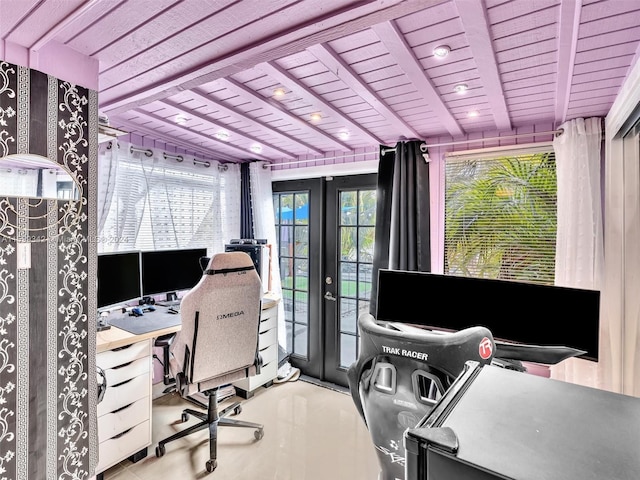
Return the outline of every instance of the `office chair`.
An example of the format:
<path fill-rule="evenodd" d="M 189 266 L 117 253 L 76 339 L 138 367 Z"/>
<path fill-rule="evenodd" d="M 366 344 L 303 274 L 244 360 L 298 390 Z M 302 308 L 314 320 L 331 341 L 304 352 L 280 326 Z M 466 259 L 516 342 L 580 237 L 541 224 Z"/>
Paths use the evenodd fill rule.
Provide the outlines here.
<path fill-rule="evenodd" d="M 364 314 L 359 317 L 360 347 L 358 359 L 347 371 L 348 383 L 353 400 L 371 435 L 381 468 L 379 480 L 405 479 L 405 452 L 403 444 L 403 433 L 408 428 L 414 428 L 419 422 L 434 406 L 438 400 L 464 369 L 465 362 L 472 359 L 482 365 L 492 362 L 495 346 L 491 332 L 483 327 L 472 327 L 456 332 L 440 332 L 409 327 L 391 322 L 377 322 L 371 314 Z"/>
<path fill-rule="evenodd" d="M 190 415 L 199 418 L 200 422 L 160 441 L 156 448 L 156 457 L 164 456 L 166 444 L 208 427 L 210 454 L 206 467 L 207 472 L 212 472 L 217 466 L 217 446 L 218 426 L 254 428 L 254 438 L 259 441 L 263 436 L 263 426 L 259 424 L 226 418 L 230 413 L 238 414 L 242 411 L 239 401 L 218 412 L 218 388 L 232 382 L 258 373 L 262 362 L 258 352 L 258 335 L 260 319 L 262 291 L 261 281 L 248 254 L 241 252 L 217 253 L 211 259 L 199 283 L 184 296 L 181 303 L 182 326 L 170 346 L 171 358 L 171 369 L 174 373 L 177 391 L 185 399 L 198 392 L 203 393 L 208 399 L 207 413 L 189 408 L 183 410 L 182 421 L 186 422 Z"/>
<path fill-rule="evenodd" d="M 161 364 L 163 368 L 163 384 L 168 387 L 163 390 L 164 394 L 170 393 L 176 390 L 175 385 L 175 378 L 171 377 L 170 364 L 170 347 L 175 337 L 175 333 L 171 333 L 157 337 L 154 342 L 154 346 L 157 347 L 162 348 L 163 359 L 161 361 L 155 354 L 154 356 Z M 199 264 L 203 272 L 206 270 L 211 258 L 204 256 L 199 258 Z M 200 406 L 204 405 L 201 402 L 197 401 L 195 403 Z"/>

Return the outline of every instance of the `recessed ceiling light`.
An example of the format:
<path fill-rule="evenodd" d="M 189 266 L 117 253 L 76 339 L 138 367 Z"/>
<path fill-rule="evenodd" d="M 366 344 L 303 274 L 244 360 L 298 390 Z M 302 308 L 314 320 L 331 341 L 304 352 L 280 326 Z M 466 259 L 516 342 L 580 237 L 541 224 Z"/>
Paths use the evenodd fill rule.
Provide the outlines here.
<path fill-rule="evenodd" d="M 472 110 L 468 112 L 468 117 L 472 117 L 470 118 L 476 117 L 480 114 L 479 113 L 477 110 Z"/>
<path fill-rule="evenodd" d="M 436 47 L 435 47 L 433 51 L 433 55 L 438 58 L 445 58 L 450 52 L 450 47 L 446 45 L 440 45 Z"/>
<path fill-rule="evenodd" d="M 273 91 L 273 95 L 278 98 L 284 97 L 286 92 L 285 91 L 283 88 L 277 88 Z"/>
<path fill-rule="evenodd" d="M 322 117 L 320 113 L 314 113 L 310 115 L 311 120 L 315 122 L 320 121 Z"/>
<path fill-rule="evenodd" d="M 221 132 L 217 132 L 215 135 L 216 138 L 223 141 L 227 141 L 229 138 L 229 133 L 224 131 L 219 131 Z"/>
<path fill-rule="evenodd" d="M 338 137 L 342 140 L 348 140 L 350 136 L 350 133 L 347 131 L 342 131 L 338 133 Z"/>
<path fill-rule="evenodd" d="M 254 153 L 258 154 L 261 153 L 262 149 L 263 148 L 259 145 L 252 145 L 250 148 L 250 150 Z"/>
<path fill-rule="evenodd" d="M 454 86 L 453 91 L 459 94 L 464 94 L 466 93 L 468 89 L 468 85 L 464 83 L 462 83 Z"/>
<path fill-rule="evenodd" d="M 175 123 L 180 124 L 178 125 L 183 125 L 189 120 L 186 116 L 182 114 L 178 114 L 175 118 Z"/>

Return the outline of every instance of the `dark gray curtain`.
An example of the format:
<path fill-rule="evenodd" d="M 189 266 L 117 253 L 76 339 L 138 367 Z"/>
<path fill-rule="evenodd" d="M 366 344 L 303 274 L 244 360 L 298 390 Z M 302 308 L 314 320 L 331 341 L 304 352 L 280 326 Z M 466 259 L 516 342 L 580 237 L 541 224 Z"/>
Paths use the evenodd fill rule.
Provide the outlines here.
<path fill-rule="evenodd" d="M 253 218 L 251 204 L 251 195 L 250 172 L 250 164 L 249 162 L 241 164 L 241 202 L 240 209 L 241 207 L 240 218 L 240 237 L 243 239 L 254 239 Z"/>
<path fill-rule="evenodd" d="M 386 268 L 397 270 L 420 271 L 428 272 L 431 268 L 430 247 L 430 212 L 429 189 L 429 170 L 421 149 L 422 141 L 397 142 L 394 153 L 387 147 L 381 146 L 378 174 L 375 243 L 373 263 L 370 313 L 375 316 L 377 308 L 377 290 L 378 270 Z"/>

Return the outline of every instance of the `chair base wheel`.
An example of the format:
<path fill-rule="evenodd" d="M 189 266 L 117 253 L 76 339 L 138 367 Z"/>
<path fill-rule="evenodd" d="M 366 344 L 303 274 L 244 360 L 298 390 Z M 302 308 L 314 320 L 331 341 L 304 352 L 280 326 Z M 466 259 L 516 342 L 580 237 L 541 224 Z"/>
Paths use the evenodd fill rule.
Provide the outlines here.
<path fill-rule="evenodd" d="M 242 411 L 242 407 L 239 405 L 235 407 L 233 411 L 233 415 L 239 415 Z"/>
<path fill-rule="evenodd" d="M 260 440 L 264 437 L 264 433 L 263 429 L 259 429 L 254 431 L 254 436 L 256 440 Z"/>
<path fill-rule="evenodd" d="M 184 423 L 188 421 L 189 416 L 188 414 L 183 412 L 181 416 L 181 421 Z"/>
<path fill-rule="evenodd" d="M 165 454 L 166 450 L 164 445 L 158 445 L 156 448 L 156 457 L 161 457 Z"/>
<path fill-rule="evenodd" d="M 208 473 L 210 473 L 214 471 L 216 469 L 217 465 L 217 461 L 215 460 L 208 460 L 206 463 L 206 469 Z"/>

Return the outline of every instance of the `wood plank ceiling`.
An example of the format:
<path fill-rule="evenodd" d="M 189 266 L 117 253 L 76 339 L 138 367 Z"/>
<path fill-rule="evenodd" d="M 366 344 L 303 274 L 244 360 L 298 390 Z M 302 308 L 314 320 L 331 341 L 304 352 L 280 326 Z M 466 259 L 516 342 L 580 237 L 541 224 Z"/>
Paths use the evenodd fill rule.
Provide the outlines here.
<path fill-rule="evenodd" d="M 396 143 L 400 139 L 446 136 L 457 138 L 482 131 L 503 132 L 538 124 L 557 125 L 571 118 L 606 115 L 631 67 L 640 55 L 640 0 L 363 0 L 0 0 L 0 41 L 38 51 L 48 45 L 62 44 L 99 61 L 99 107 L 112 126 L 183 149 L 201 157 L 234 162 L 256 159 L 281 162 L 362 151 Z M 435 46 L 447 45 L 451 52 L 444 58 L 434 57 Z M 468 86 L 465 93 L 455 92 L 460 83 Z"/>

